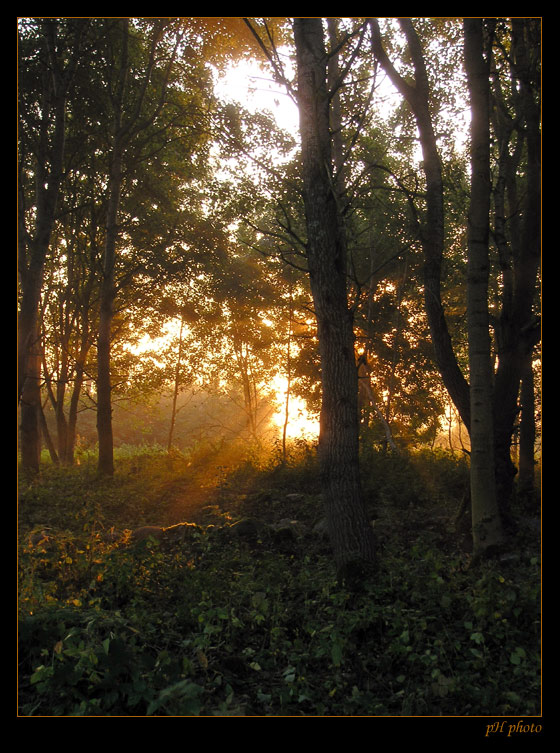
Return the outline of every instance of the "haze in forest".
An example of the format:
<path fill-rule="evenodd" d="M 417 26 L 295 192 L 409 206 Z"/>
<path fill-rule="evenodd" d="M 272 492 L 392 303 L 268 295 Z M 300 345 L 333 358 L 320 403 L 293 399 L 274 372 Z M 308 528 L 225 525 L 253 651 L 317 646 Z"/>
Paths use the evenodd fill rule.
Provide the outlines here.
<path fill-rule="evenodd" d="M 540 61 L 535 19 L 466 20 L 451 18 L 72 18 L 19 18 L 19 263 L 19 334 L 20 444 L 23 467 L 37 471 L 44 452 L 53 462 L 72 463 L 79 446 L 98 451 L 100 472 L 112 476 L 120 434 L 130 442 L 186 447 L 194 435 L 209 441 L 282 442 L 285 457 L 287 439 L 318 439 L 320 414 L 324 437 L 340 444 L 324 450 L 325 468 L 337 467 L 340 447 L 442 448 L 480 458 L 497 457 L 484 468 L 508 500 L 514 487 L 515 463 L 533 470 L 539 450 L 539 225 L 538 221 Z M 195 399 L 211 417 L 182 435 L 180 415 L 196 416 Z M 486 426 L 473 446 L 471 411 L 482 410 L 475 427 Z M 523 380 L 528 378 L 525 407 L 521 398 Z"/>
<path fill-rule="evenodd" d="M 541 737 L 540 612 L 542 387 L 541 358 L 541 18 L 532 17 L 18 17 L 18 713 L 29 716 L 322 716 L 473 718 L 477 737 Z"/>

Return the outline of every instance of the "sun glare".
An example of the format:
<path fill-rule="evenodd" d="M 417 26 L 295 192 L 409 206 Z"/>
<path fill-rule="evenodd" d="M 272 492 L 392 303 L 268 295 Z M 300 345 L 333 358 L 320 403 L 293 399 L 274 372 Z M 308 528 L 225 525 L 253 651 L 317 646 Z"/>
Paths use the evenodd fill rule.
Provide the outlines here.
<path fill-rule="evenodd" d="M 257 62 L 251 61 L 246 61 L 230 66 L 229 70 L 216 78 L 215 87 L 217 94 L 225 100 L 241 103 L 249 109 L 258 110 L 267 109 L 272 112 L 279 126 L 297 138 L 299 133 L 299 115 L 297 107 L 288 95 L 284 87 L 274 81 L 270 75 L 263 71 Z"/>
<path fill-rule="evenodd" d="M 286 435 L 290 438 L 297 438 L 314 439 L 318 437 L 319 431 L 319 422 L 318 417 L 308 411 L 306 403 L 303 399 L 294 396 L 290 396 L 288 403 L 288 422 L 286 428 Z M 286 420 L 286 391 L 287 385 L 286 380 L 280 378 L 275 380 L 276 396 L 278 407 L 272 418 L 272 422 L 282 433 Z"/>

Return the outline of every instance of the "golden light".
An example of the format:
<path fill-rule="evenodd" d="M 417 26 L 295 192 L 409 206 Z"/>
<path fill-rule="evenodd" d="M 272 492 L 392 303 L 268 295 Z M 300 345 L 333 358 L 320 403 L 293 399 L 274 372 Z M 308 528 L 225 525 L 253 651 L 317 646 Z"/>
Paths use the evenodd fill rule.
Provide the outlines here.
<path fill-rule="evenodd" d="M 289 438 L 297 438 L 314 439 L 318 437 L 319 431 L 319 421 L 318 417 L 308 411 L 306 402 L 302 399 L 290 394 L 288 400 L 288 420 L 286 424 L 286 416 L 287 380 L 282 377 L 278 377 L 273 381 L 278 407 L 272 418 L 272 422 L 282 433 L 286 425 L 286 436 Z"/>

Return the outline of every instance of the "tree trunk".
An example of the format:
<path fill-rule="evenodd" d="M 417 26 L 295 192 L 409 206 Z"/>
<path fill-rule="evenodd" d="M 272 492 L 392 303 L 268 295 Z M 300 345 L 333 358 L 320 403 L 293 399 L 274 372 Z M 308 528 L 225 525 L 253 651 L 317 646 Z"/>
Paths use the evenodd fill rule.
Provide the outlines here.
<path fill-rule="evenodd" d="M 536 436 L 535 413 L 534 378 L 532 364 L 529 360 L 522 378 L 521 393 L 521 419 L 519 437 L 519 456 L 518 497 L 528 512 L 535 512 L 535 440 Z"/>
<path fill-rule="evenodd" d="M 60 464 L 60 459 L 50 433 L 48 425 L 44 413 L 43 406 L 40 406 L 38 413 L 39 422 L 41 433 L 53 464 L 57 466 Z"/>
<path fill-rule="evenodd" d="M 353 318 L 348 306 L 346 283 L 346 245 L 338 211 L 333 179 L 329 114 L 329 94 L 326 84 L 326 56 L 321 18 L 294 18 L 294 29 L 298 74 L 298 99 L 303 166 L 304 198 L 307 232 L 307 255 L 311 288 L 317 320 L 322 386 L 319 450 L 323 492 L 329 530 L 339 577 L 346 578 L 373 562 L 375 557 L 373 533 L 367 519 L 360 482 L 358 436 L 359 423 L 357 370 L 354 351 Z"/>
<path fill-rule="evenodd" d="M 467 320 L 468 326 L 470 397 L 470 435 L 471 443 L 470 470 L 473 540 L 473 557 L 479 558 L 489 554 L 502 544 L 503 536 L 496 495 L 494 446 L 491 344 L 488 302 L 490 206 L 491 188 L 490 171 L 489 84 L 489 63 L 484 57 L 483 19 L 471 18 L 464 20 L 465 61 L 471 108 L 471 197 L 468 221 Z"/>
<path fill-rule="evenodd" d="M 35 328 L 27 332 L 27 336 L 25 344 L 25 357 L 23 364 L 24 374 L 22 378 L 22 384 L 20 398 L 20 444 L 22 468 L 28 472 L 39 473 L 41 444 L 40 439 L 40 425 L 41 397 L 40 383 L 41 375 L 41 350 L 38 336 L 35 335 Z"/>
<path fill-rule="evenodd" d="M 287 463 L 287 435 L 289 420 L 289 414 L 291 394 L 292 369 L 291 356 L 292 332 L 293 308 L 293 302 L 291 288 L 290 289 L 289 314 L 288 325 L 287 345 L 286 350 L 286 392 L 284 418 L 282 433 L 282 461 L 285 466 Z"/>
<path fill-rule="evenodd" d="M 167 447 L 167 452 L 171 454 L 177 411 L 177 403 L 180 386 L 180 372 L 182 359 L 183 345 L 183 338 L 184 318 L 181 314 L 177 359 L 174 378 L 174 386 L 172 402 L 172 407 Z"/>
<path fill-rule="evenodd" d="M 505 124 L 499 122 L 502 129 L 517 129 L 517 145 L 514 150 L 509 140 L 509 133 L 498 132 L 502 146 L 507 204 L 502 211 L 512 226 L 509 234 L 511 247 L 508 265 L 504 266 L 503 302 L 497 329 L 498 362 L 494 404 L 497 479 L 503 518 L 509 523 L 511 519 L 510 501 L 512 497 L 515 471 L 510 455 L 511 440 L 518 414 L 518 403 L 520 384 L 540 335 L 538 320 L 533 309 L 540 258 L 541 167 L 540 114 L 538 90 L 539 75 L 537 47 L 540 39 L 539 19 L 512 19 L 511 60 L 513 82 L 518 92 L 513 120 Z M 522 201 L 518 195 L 517 186 L 519 179 L 516 165 L 523 149 L 526 157 L 526 175 Z M 497 95 L 499 111 L 504 110 L 500 91 Z"/>
<path fill-rule="evenodd" d="M 114 459 L 111 394 L 112 390 L 110 369 L 111 361 L 111 337 L 114 303 L 116 297 L 115 276 L 116 249 L 118 236 L 118 214 L 120 201 L 122 178 L 122 166 L 127 128 L 123 126 L 125 92 L 129 66 L 128 47 L 129 18 L 122 19 L 122 46 L 118 72 L 117 92 L 115 97 L 113 130 L 109 172 L 105 246 L 104 250 L 100 304 L 98 342 L 97 403 L 97 426 L 99 450 L 98 463 L 98 470 L 102 475 L 112 476 L 114 472 Z"/>
<path fill-rule="evenodd" d="M 41 105 L 41 120 L 38 127 L 37 146 L 35 169 L 35 218 L 34 233 L 27 235 L 24 217 L 25 208 L 23 200 L 20 204 L 19 268 L 22 293 L 18 322 L 18 393 L 21 409 L 21 448 L 23 469 L 38 473 L 40 453 L 40 409 L 41 349 L 39 339 L 39 307 L 42 287 L 44 263 L 49 248 L 62 176 L 65 139 L 65 114 L 68 86 L 71 75 L 64 71 L 56 57 L 56 42 L 57 28 L 56 21 L 50 20 L 43 25 L 45 68 L 48 73 L 44 78 L 45 83 Z"/>
<path fill-rule="evenodd" d="M 444 214 L 442 170 L 429 107 L 429 83 L 420 41 L 410 19 L 403 18 L 398 20 L 406 37 L 416 76 L 413 84 L 402 78 L 390 61 L 384 49 L 377 19 L 371 19 L 372 39 L 372 51 L 393 83 L 409 105 L 415 117 L 420 136 L 426 185 L 426 220 L 420 229 L 424 258 L 424 301 L 436 362 L 444 384 L 463 421 L 468 428 L 470 424 L 469 388 L 456 359 L 448 329 L 441 297 L 441 279 L 444 242 Z"/>
<path fill-rule="evenodd" d="M 118 145 L 114 148 L 109 185 L 109 197 L 107 213 L 106 236 L 103 265 L 103 276 L 100 297 L 99 327 L 97 348 L 98 352 L 97 365 L 97 426 L 99 450 L 98 463 L 98 471 L 104 475 L 112 476 L 114 472 L 114 457 L 112 419 L 111 380 L 111 334 L 114 303 L 116 295 L 115 282 L 115 267 L 116 247 L 118 232 L 117 219 L 121 187 L 122 153 Z"/>
<path fill-rule="evenodd" d="M 510 199 L 520 175 L 512 165 L 523 150 L 508 143 L 500 154 L 508 163 L 508 180 L 509 206 L 503 216 L 511 226 L 511 243 L 514 247 L 512 267 L 504 272 L 502 310 L 497 326 L 498 362 L 494 384 L 494 455 L 498 502 L 503 521 L 511 522 L 510 502 L 515 471 L 510 455 L 511 440 L 518 409 L 517 404 L 520 380 L 528 349 L 535 346 L 535 322 L 532 310 L 540 250 L 540 147 L 539 110 L 534 88 L 539 77 L 534 59 L 540 36 L 532 27 L 536 19 L 512 19 L 512 38 L 511 51 L 512 79 L 520 95 L 514 99 L 518 108 L 509 127 L 518 129 L 518 144 L 526 141 L 527 165 L 527 184 L 524 207 Z M 440 290 L 440 284 L 444 237 L 443 230 L 443 185 L 439 157 L 429 109 L 428 81 L 420 42 L 410 19 L 398 19 L 406 36 L 415 74 L 413 84 L 400 76 L 385 53 L 377 20 L 371 19 L 373 52 L 414 113 L 420 135 L 426 184 L 427 219 L 421 229 L 424 254 L 424 280 L 425 304 L 437 365 L 446 388 L 470 434 L 470 388 L 457 363 L 445 319 Z M 497 224 L 495 233 L 501 264 L 504 271 L 503 229 Z M 499 97 L 495 112 L 501 114 L 507 110 L 509 103 Z M 532 45 L 533 55 L 528 54 Z"/>

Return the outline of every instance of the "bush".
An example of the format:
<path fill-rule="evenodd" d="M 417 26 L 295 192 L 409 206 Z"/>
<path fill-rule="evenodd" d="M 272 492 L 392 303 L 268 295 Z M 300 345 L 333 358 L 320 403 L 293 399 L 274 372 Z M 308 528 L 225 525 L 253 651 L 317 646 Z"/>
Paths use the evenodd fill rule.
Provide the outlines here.
<path fill-rule="evenodd" d="M 405 461 L 378 454 L 372 456 L 365 480 L 385 506 L 384 542 L 376 576 L 354 592 L 338 585 L 329 549 L 311 535 L 280 541 L 262 536 L 246 541 L 230 535 L 225 509 L 221 524 L 195 526 L 187 539 L 169 546 L 151 539 L 134 546 L 102 539 L 99 520 L 123 527 L 132 517 L 151 518 L 161 511 L 162 467 L 155 455 L 134 473 L 120 469 L 112 482 L 93 479 L 88 470 L 50 471 L 22 490 L 21 506 L 19 664 L 20 714 L 61 716 L 320 715 L 526 715 L 539 713 L 539 562 L 526 543 L 512 559 L 470 567 L 468 558 L 450 544 L 448 531 L 430 526 L 431 514 L 447 504 L 443 494 L 458 494 L 464 467 L 449 457 L 412 456 Z M 304 520 L 315 497 L 301 491 L 303 480 L 312 481 L 311 460 L 287 467 L 239 470 L 252 515 L 297 515 L 298 503 Z M 39 519 L 49 529 L 47 538 L 29 544 L 30 521 Z M 409 504 L 421 505 L 421 516 L 403 516 L 402 510 Z M 172 483 L 181 481 L 180 465 L 172 470 Z M 141 488 L 140 513 L 132 511 Z M 220 505 L 229 498 L 215 489 Z M 235 516 L 245 512 L 237 499 Z"/>

